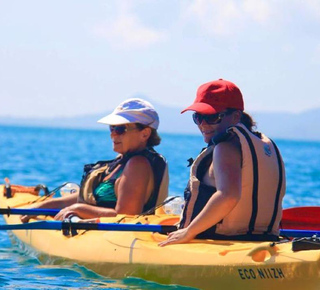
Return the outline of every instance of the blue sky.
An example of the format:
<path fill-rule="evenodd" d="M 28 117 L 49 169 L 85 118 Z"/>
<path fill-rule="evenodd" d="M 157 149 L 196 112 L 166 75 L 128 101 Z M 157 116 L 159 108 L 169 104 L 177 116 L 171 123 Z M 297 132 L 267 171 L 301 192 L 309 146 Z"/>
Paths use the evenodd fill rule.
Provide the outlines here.
<path fill-rule="evenodd" d="M 109 111 L 123 100 L 137 94 L 146 96 L 155 102 L 172 106 L 184 107 L 192 103 L 198 86 L 205 82 L 220 78 L 231 80 L 239 86 L 244 96 L 246 111 L 282 111 L 297 112 L 320 107 L 319 85 L 320 75 L 320 0 L 267 0 L 210 0 L 179 1 L 171 0 L 130 0 L 126 1 L 98 0 L 93 1 L 69 0 L 44 1 L 40 0 L 0 0 L 0 116 L 37 117 L 71 116 Z"/>

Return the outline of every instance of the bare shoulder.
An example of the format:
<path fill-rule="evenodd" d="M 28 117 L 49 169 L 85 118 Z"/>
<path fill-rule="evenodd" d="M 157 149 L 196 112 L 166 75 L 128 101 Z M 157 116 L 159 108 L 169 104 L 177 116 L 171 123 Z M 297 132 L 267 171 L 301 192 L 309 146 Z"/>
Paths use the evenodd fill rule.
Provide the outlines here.
<path fill-rule="evenodd" d="M 152 169 L 150 163 L 146 157 L 141 155 L 137 155 L 130 158 L 130 159 L 127 163 L 124 169 L 124 171 L 129 172 L 135 172 L 139 171 L 146 172 Z"/>
<path fill-rule="evenodd" d="M 142 209 L 146 201 L 147 201 L 151 194 L 153 186 L 153 173 L 152 168 L 147 158 L 141 155 L 137 155 L 132 157 L 126 164 L 122 174 L 116 181 L 116 192 L 118 199 L 116 207 L 116 211 L 119 213 L 134 214 L 138 214 L 142 212 Z"/>
<path fill-rule="evenodd" d="M 236 161 L 241 160 L 241 145 L 238 137 L 237 136 L 233 136 L 233 137 L 225 141 L 218 144 L 215 148 L 213 154 L 215 160 L 232 161 Z"/>
<path fill-rule="evenodd" d="M 239 138 L 235 135 L 232 136 L 232 137 L 227 140 L 220 143 L 216 145 L 215 150 L 229 151 L 229 150 L 233 151 L 233 150 L 237 151 L 241 151 L 241 144 Z"/>

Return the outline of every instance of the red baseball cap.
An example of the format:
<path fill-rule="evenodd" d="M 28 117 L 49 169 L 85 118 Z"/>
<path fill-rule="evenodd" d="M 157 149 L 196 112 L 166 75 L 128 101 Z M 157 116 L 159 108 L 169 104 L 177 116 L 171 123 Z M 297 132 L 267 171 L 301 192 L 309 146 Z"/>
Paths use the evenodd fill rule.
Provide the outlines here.
<path fill-rule="evenodd" d="M 221 79 L 215 81 L 209 82 L 202 85 L 198 88 L 196 98 L 193 104 L 186 108 L 181 113 L 191 110 L 201 114 L 215 114 L 223 111 L 229 108 L 237 109 L 243 111 L 244 109 L 244 104 L 242 94 L 239 88 L 232 82 Z"/>

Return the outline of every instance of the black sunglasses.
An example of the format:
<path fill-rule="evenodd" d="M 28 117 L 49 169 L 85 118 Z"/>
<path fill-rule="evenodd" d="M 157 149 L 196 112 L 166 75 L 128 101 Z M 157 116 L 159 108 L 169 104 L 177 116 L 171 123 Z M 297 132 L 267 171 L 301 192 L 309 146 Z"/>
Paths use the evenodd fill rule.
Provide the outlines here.
<path fill-rule="evenodd" d="M 211 125 L 218 124 L 222 121 L 222 118 L 227 114 L 225 113 L 220 113 L 207 115 L 203 114 L 195 113 L 193 115 L 193 120 L 195 124 L 199 125 L 201 124 L 203 120 L 205 120 L 207 124 Z"/>
<path fill-rule="evenodd" d="M 125 126 L 127 125 L 110 125 L 109 128 L 111 133 L 115 133 L 117 135 L 122 135 L 129 131 L 137 130 L 141 130 L 137 127 L 132 128 Z"/>
<path fill-rule="evenodd" d="M 124 125 L 110 125 L 109 128 L 111 133 L 115 133 L 117 135 L 121 135 L 128 131 L 128 128 Z"/>

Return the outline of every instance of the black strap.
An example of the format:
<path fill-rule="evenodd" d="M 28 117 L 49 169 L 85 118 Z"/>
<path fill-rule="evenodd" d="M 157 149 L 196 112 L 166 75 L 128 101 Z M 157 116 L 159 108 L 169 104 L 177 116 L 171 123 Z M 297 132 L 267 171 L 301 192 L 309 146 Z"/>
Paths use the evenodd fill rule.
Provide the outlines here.
<path fill-rule="evenodd" d="M 202 182 L 205 175 L 209 168 L 212 163 L 213 156 L 211 151 L 211 153 L 206 155 L 200 163 L 197 169 L 196 176 L 198 179 L 198 180 Z"/>
<path fill-rule="evenodd" d="M 268 229 L 266 233 L 267 234 L 271 232 L 275 222 L 278 212 L 279 203 L 282 185 L 283 183 L 283 173 L 282 162 L 279 150 L 275 143 L 270 139 L 275 149 L 277 157 L 279 172 L 279 179 L 276 196 L 272 218 L 268 227 Z"/>
<path fill-rule="evenodd" d="M 149 161 L 151 165 L 153 171 L 154 177 L 154 188 L 149 199 L 145 205 L 143 209 L 143 211 L 147 211 L 155 207 L 158 197 L 162 181 L 163 180 L 165 171 L 167 164 L 163 156 L 159 154 L 152 148 L 148 148 L 148 150 L 145 150 L 145 154 L 143 154 Z"/>
<path fill-rule="evenodd" d="M 232 136 L 232 133 L 228 130 L 225 132 L 219 133 L 219 134 L 213 137 L 210 141 L 208 145 L 208 147 L 212 145 L 218 145 L 218 144 L 227 140 Z"/>
<path fill-rule="evenodd" d="M 248 143 L 251 153 L 252 158 L 253 174 L 253 179 L 252 200 L 252 212 L 249 224 L 249 229 L 248 234 L 252 234 L 254 230 L 254 228 L 257 216 L 258 210 L 258 186 L 259 182 L 258 169 L 258 160 L 256 152 L 252 141 L 248 134 L 243 128 L 239 126 L 235 126 L 244 136 L 246 140 Z"/>
<path fill-rule="evenodd" d="M 222 235 L 214 233 L 206 234 L 205 232 L 200 235 L 196 236 L 196 238 L 201 239 L 209 239 L 218 240 L 237 241 L 267 241 L 274 242 L 279 241 L 279 237 L 275 235 L 259 234 L 255 234 L 235 235 L 229 235 L 231 236 L 226 235 Z"/>

